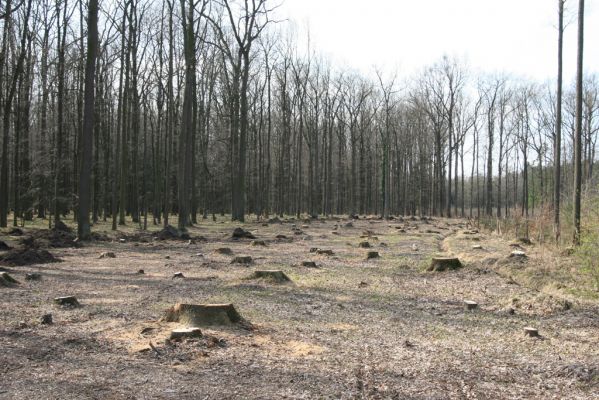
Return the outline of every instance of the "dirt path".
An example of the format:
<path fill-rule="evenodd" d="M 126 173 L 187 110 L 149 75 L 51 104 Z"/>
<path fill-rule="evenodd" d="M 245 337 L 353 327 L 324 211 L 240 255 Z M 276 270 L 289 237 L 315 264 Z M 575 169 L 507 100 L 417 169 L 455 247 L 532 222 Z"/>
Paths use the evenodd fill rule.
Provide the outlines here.
<path fill-rule="evenodd" d="M 599 398 L 599 306 L 590 302 L 569 301 L 523 286 L 501 271 L 507 265 L 532 263 L 538 255 L 531 249 L 527 261 L 507 259 L 512 247 L 480 233 L 464 234 L 468 227 L 460 220 L 436 220 L 431 222 L 360 220 L 346 227 L 348 221 L 298 222 L 244 225 L 267 246 L 253 246 L 250 239 L 231 240 L 232 223 L 212 223 L 190 230 L 191 237 L 203 236 L 207 241 L 94 242 L 81 248 L 53 250 L 62 263 L 6 268 L 21 284 L 11 288 L 0 288 L 0 370 L 2 377 L 0 399 L 281 399 L 396 399 Z M 167 308 L 177 303 L 233 303 L 242 316 L 255 325 L 255 329 L 203 327 L 204 338 L 168 344 L 164 342 L 175 323 L 157 322 Z M 424 272 L 433 254 L 441 251 L 458 254 L 467 264 L 461 270 L 438 273 Z M 255 269 L 282 269 L 294 282 L 286 284 L 247 279 Z M 75 295 L 83 307 L 65 310 L 52 304 L 53 297 Z M 255 262 L 248 266 L 230 263 L 233 256 L 250 255 Z M 528 326 L 539 328 L 540 338 L 526 337 L 522 329 Z M 45 313 L 53 314 L 54 325 L 42 325 L 37 321 Z M 26 281 L 24 275 L 35 271 L 43 275 L 40 281 Z M 465 311 L 464 300 L 478 302 L 478 310 Z M 334 255 L 311 253 L 310 248 L 331 249 Z M 230 247 L 234 255 L 221 255 L 215 249 Z M 378 251 L 381 257 L 367 261 L 367 251 Z M 105 251 L 114 251 L 116 258 L 98 258 Z M 300 266 L 302 261 L 315 261 L 318 268 Z M 184 279 L 172 279 L 174 272 L 183 272 Z M 471 247 L 479 242 L 485 253 Z M 373 248 L 359 247 L 366 240 Z"/>

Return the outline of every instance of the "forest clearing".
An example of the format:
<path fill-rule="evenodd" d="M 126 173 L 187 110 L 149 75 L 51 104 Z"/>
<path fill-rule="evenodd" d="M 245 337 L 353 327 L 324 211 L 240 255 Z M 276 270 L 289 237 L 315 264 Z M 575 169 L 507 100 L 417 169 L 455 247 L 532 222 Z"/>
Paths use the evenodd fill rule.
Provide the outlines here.
<path fill-rule="evenodd" d="M 250 398 L 328 399 L 481 398 L 599 398 L 599 306 L 592 290 L 581 296 L 583 281 L 569 282 L 562 275 L 574 276 L 575 263 L 567 257 L 553 254 L 550 248 L 478 230 L 466 220 L 434 218 L 362 219 L 289 219 L 237 224 L 223 217 L 189 229 L 185 238 L 129 229 L 116 233 L 100 231 L 96 240 L 79 245 L 65 242 L 76 238 L 72 232 L 61 235 L 64 247 L 54 248 L 42 239 L 33 239 L 61 262 L 2 267 L 18 282 L 0 290 L 0 349 L 3 381 L 0 398 L 205 399 Z M 207 321 L 198 336 L 169 339 L 174 331 L 188 324 L 166 321 L 167 310 L 176 304 L 232 304 L 243 320 L 224 323 Z M 457 256 L 463 267 L 454 270 L 428 271 L 434 256 Z M 9 247 L 26 247 L 30 237 L 44 238 L 34 229 L 24 229 L 22 236 L 2 235 Z M 291 281 L 254 277 L 254 271 L 281 270 Z M 55 305 L 55 297 L 76 296 L 78 307 Z M 250 237 L 233 238 L 233 233 L 240 225 Z M 250 263 L 233 263 L 235 257 L 251 256 Z M 538 336 L 528 336 L 527 327 L 538 329 Z M 52 323 L 39 320 L 50 313 Z M 368 259 L 369 251 L 380 256 Z"/>
<path fill-rule="evenodd" d="M 596 162 L 599 156 L 599 6 L 586 0 L 421 1 L 379 0 L 0 0 L 0 400 L 113 399 L 309 400 L 466 399 L 599 399 L 599 177 Z"/>

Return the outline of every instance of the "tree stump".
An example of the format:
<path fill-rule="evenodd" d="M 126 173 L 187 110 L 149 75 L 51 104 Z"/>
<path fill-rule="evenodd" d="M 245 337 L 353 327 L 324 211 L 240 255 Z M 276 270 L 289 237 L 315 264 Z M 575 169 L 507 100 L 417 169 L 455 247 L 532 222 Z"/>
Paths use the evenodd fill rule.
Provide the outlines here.
<path fill-rule="evenodd" d="M 537 337 L 539 336 L 538 329 L 530 327 L 525 327 L 524 330 L 525 335 L 529 336 L 530 337 Z"/>
<path fill-rule="evenodd" d="M 519 250 L 515 250 L 511 252 L 509 257 L 512 258 L 517 258 L 522 259 L 527 257 L 526 253 L 523 251 Z"/>
<path fill-rule="evenodd" d="M 163 320 L 167 322 L 176 322 L 185 324 L 189 326 L 224 326 L 236 324 L 243 322 L 243 319 L 232 304 L 185 304 L 179 303 L 167 310 Z"/>
<path fill-rule="evenodd" d="M 41 280 L 41 274 L 37 273 L 27 273 L 25 277 L 26 280 L 30 281 L 34 281 Z"/>
<path fill-rule="evenodd" d="M 79 307 L 81 305 L 80 304 L 77 299 L 73 296 L 64 296 L 62 297 L 58 297 L 54 299 L 54 303 L 61 306 L 75 307 Z"/>
<path fill-rule="evenodd" d="M 0 275 L 0 287 L 11 287 L 17 285 L 19 282 L 6 272 L 1 272 Z"/>
<path fill-rule="evenodd" d="M 49 314 L 45 314 L 40 317 L 40 324 L 45 325 L 49 325 L 53 324 L 53 318 L 52 314 L 48 313 Z"/>
<path fill-rule="evenodd" d="M 317 268 L 317 264 L 313 261 L 302 261 L 301 265 L 304 267 L 313 268 Z"/>
<path fill-rule="evenodd" d="M 331 250 L 327 249 L 319 249 L 315 251 L 317 254 L 322 255 L 332 256 L 335 253 Z"/>
<path fill-rule="evenodd" d="M 263 279 L 272 281 L 278 283 L 283 283 L 291 281 L 289 277 L 281 270 L 256 270 L 251 277 L 253 279 Z"/>
<path fill-rule="evenodd" d="M 360 242 L 359 245 L 360 248 L 370 248 L 371 246 L 369 242 L 367 241 L 362 241 L 364 242 Z"/>
<path fill-rule="evenodd" d="M 428 271 L 442 272 L 448 270 L 455 270 L 460 268 L 463 266 L 459 259 L 454 257 L 436 257 L 432 259 L 431 264 L 428 269 Z"/>
<path fill-rule="evenodd" d="M 229 248 L 225 247 L 223 248 L 218 248 L 214 251 L 218 254 L 225 255 L 232 255 L 233 253 L 233 251 Z"/>
<path fill-rule="evenodd" d="M 170 336 L 170 340 L 175 340 L 175 341 L 184 339 L 189 338 L 202 338 L 202 333 L 200 328 L 194 327 L 190 327 L 188 328 L 182 328 L 171 331 Z"/>
<path fill-rule="evenodd" d="M 478 306 L 478 304 L 476 302 L 467 300 L 465 301 L 464 302 L 466 310 L 473 310 L 477 308 Z"/>
<path fill-rule="evenodd" d="M 380 258 L 380 254 L 378 252 L 374 251 L 369 251 L 367 254 L 367 259 L 371 259 Z"/>
<path fill-rule="evenodd" d="M 145 273 L 144 269 L 139 269 L 137 272 L 137 274 L 145 274 Z"/>
<path fill-rule="evenodd" d="M 238 227 L 239 228 L 235 228 L 232 234 L 232 238 L 235 239 L 255 239 L 255 237 L 251 232 L 247 231 L 242 228 Z"/>
<path fill-rule="evenodd" d="M 253 261 L 252 257 L 250 256 L 236 256 L 231 262 L 231 264 L 251 264 Z"/>
<path fill-rule="evenodd" d="M 263 240 L 253 240 L 251 243 L 252 246 L 260 246 L 265 247 L 266 245 L 265 241 Z"/>

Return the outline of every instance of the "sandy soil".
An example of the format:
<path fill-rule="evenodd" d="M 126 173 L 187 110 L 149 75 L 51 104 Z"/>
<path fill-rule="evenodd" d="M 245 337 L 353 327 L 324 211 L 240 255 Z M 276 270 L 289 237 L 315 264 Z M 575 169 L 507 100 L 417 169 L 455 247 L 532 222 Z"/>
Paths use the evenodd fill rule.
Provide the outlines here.
<path fill-rule="evenodd" d="M 522 284 L 508 272 L 542 265 L 543 255 L 535 246 L 524 247 L 526 259 L 508 258 L 513 248 L 501 238 L 470 231 L 466 223 L 458 220 L 406 221 L 358 220 L 346 228 L 347 220 L 247 224 L 243 225 L 267 246 L 253 246 L 250 239 L 231 240 L 234 223 L 204 223 L 189 231 L 193 239 L 202 236 L 207 240 L 175 240 L 140 242 L 133 239 L 98 241 L 76 248 L 49 249 L 63 262 L 4 268 L 21 283 L 13 287 L 0 287 L 0 399 L 498 399 L 502 398 L 565 399 L 599 399 L 599 303 L 549 294 Z M 167 308 L 177 303 L 231 303 L 255 328 L 202 326 L 203 338 L 178 342 L 165 341 L 176 323 L 159 322 Z M 433 254 L 457 254 L 465 264 L 463 269 L 444 272 L 425 272 Z M 281 269 L 293 282 L 285 284 L 247 278 L 257 269 Z M 53 305 L 53 297 L 75 295 L 82 307 L 71 309 Z M 254 257 L 252 265 L 230 264 L 233 257 L 243 255 Z M 524 327 L 538 327 L 540 338 L 526 337 Z M 477 310 L 465 311 L 464 300 L 477 301 Z M 39 318 L 51 312 L 54 324 L 42 325 Z M 41 273 L 40 281 L 25 281 L 25 273 Z M 310 253 L 311 248 L 332 249 L 333 255 Z M 233 255 L 217 254 L 216 248 L 231 247 Z M 367 251 L 378 251 L 381 258 L 366 260 Z M 315 261 L 318 268 L 302 267 L 301 261 Z M 5 236 L 1 238 L 14 246 L 18 238 Z M 115 258 L 99 258 L 106 251 L 115 252 Z M 183 272 L 184 279 L 172 278 L 175 272 Z M 366 240 L 373 248 L 359 247 Z M 275 239 L 281 233 L 289 239 Z"/>

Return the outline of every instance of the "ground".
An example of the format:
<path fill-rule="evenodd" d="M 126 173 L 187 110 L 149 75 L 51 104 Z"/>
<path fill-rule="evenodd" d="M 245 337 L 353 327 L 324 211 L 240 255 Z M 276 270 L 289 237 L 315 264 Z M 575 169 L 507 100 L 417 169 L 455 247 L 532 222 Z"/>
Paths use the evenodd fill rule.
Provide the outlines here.
<path fill-rule="evenodd" d="M 4 267 L 20 283 L 12 287 L 0 287 L 0 369 L 1 373 L 0 398 L 13 399 L 498 399 L 503 398 L 564 399 L 599 399 L 599 301 L 591 297 L 576 297 L 568 287 L 552 284 L 534 285 L 547 279 L 547 250 L 534 244 L 521 246 L 527 258 L 509 257 L 514 248 L 508 239 L 477 231 L 464 220 L 423 220 L 338 219 L 237 224 L 222 220 L 203 222 L 188 231 L 193 240 L 153 240 L 151 235 L 124 233 L 74 247 L 49 249 L 62 262 Z M 249 324 L 201 327 L 204 338 L 172 342 L 165 339 L 178 324 L 161 321 L 167 309 L 177 303 L 231 303 Z M 426 272 L 433 255 L 457 255 L 465 267 L 441 272 Z M 291 284 L 250 278 L 255 269 L 282 269 L 291 280 Z M 231 233 L 240 225 L 265 243 L 264 247 L 247 239 L 232 240 Z M 54 297 L 75 295 L 82 307 L 66 308 L 53 304 Z M 230 264 L 235 256 L 252 256 L 253 264 Z M 540 337 L 526 337 L 524 327 L 537 327 Z M 41 315 L 52 313 L 54 324 L 40 324 Z M 20 237 L 4 235 L 1 239 L 15 247 Z M 25 273 L 41 273 L 41 280 L 25 280 Z M 478 302 L 476 310 L 465 310 L 465 300 Z M 333 250 L 333 255 L 313 253 L 314 248 Z M 367 260 L 368 251 L 377 251 L 381 257 Z M 315 261 L 317 268 L 301 266 L 302 261 Z M 229 246 L 231 256 L 215 251 Z M 176 272 L 182 272 L 185 278 L 172 278 Z M 99 256 L 112 251 L 116 257 Z M 359 246 L 368 240 L 370 249 Z"/>

